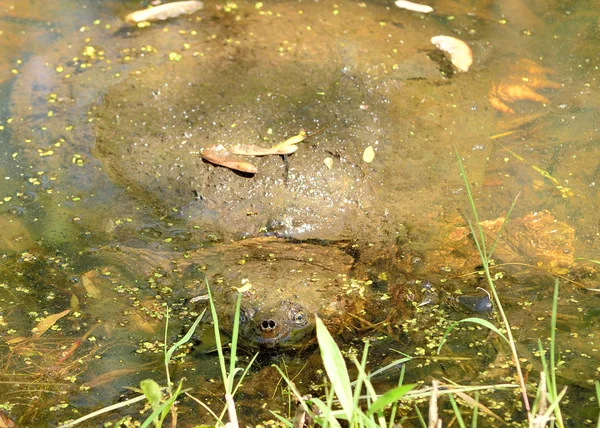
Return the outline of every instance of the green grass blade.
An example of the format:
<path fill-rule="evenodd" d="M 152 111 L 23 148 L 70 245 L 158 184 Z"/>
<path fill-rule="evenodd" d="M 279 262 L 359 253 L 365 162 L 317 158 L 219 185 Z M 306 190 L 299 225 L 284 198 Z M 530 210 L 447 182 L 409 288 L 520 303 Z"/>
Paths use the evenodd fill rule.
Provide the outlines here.
<path fill-rule="evenodd" d="M 366 391 L 367 408 L 369 408 L 374 401 L 378 399 L 378 396 L 365 370 L 366 358 L 364 359 L 363 364 L 358 363 L 356 357 L 352 355 L 352 359 L 359 372 L 358 376 L 362 383 L 364 383 Z M 387 428 L 383 414 L 377 414 L 378 422 L 376 422 L 373 414 L 369 415 L 365 414 L 359 406 L 355 406 L 353 412 L 353 421 L 357 420 L 360 426 L 366 424 L 366 426 L 372 427 Z M 351 423 L 350 426 L 354 426 L 355 424 Z"/>
<path fill-rule="evenodd" d="M 456 419 L 456 420 L 461 428 L 466 428 L 466 426 L 462 417 L 462 415 L 454 397 L 453 394 L 448 394 L 448 397 L 453 408 Z"/>
<path fill-rule="evenodd" d="M 325 326 L 320 318 L 316 316 L 316 331 L 321 355 L 325 369 L 342 408 L 348 420 L 352 420 L 353 408 L 353 397 L 347 367 L 344 359 L 339 348 Z"/>
<path fill-rule="evenodd" d="M 235 396 L 237 392 L 249 370 L 251 368 L 260 352 L 256 352 L 246 367 L 243 371 L 241 376 L 233 391 L 232 395 Z"/>
<path fill-rule="evenodd" d="M 330 423 L 329 422 L 329 415 L 332 411 L 333 402 L 335 394 L 335 392 L 332 387 L 327 393 L 327 411 L 328 419 L 325 419 L 325 423 L 323 424 L 323 428 L 329 428 Z"/>
<path fill-rule="evenodd" d="M 241 304 L 242 294 L 238 293 L 237 297 L 232 335 L 232 338 L 230 354 L 230 361 L 229 376 L 227 380 L 227 391 L 231 393 L 233 390 L 234 380 L 236 372 L 235 365 L 236 365 L 237 347 L 238 338 L 239 332 L 239 321 L 241 308 Z"/>
<path fill-rule="evenodd" d="M 398 401 L 395 401 L 392 406 L 389 419 L 388 428 L 393 428 L 395 425 L 395 421 L 396 415 L 398 408 Z M 404 364 L 401 368 L 401 371 L 398 382 L 397 387 L 399 387 L 403 385 L 403 383 L 406 367 Z"/>
<path fill-rule="evenodd" d="M 502 332 L 494 325 L 490 322 L 484 319 L 476 317 L 470 317 L 457 321 L 450 326 L 446 331 L 443 336 L 440 344 L 438 348 L 437 353 L 439 354 L 443 346 L 446 342 L 447 337 L 457 325 L 461 324 L 459 323 L 469 322 L 480 325 L 485 328 L 489 329 L 495 333 L 500 337 L 510 344 L 510 342 Z"/>
<path fill-rule="evenodd" d="M 285 381 L 292 392 L 296 398 L 300 401 L 302 401 L 302 396 L 298 390 L 297 389 L 295 385 L 281 369 L 280 367 L 274 364 L 273 363 L 271 367 L 273 367 L 278 371 L 280 375 Z"/>
<path fill-rule="evenodd" d="M 165 406 L 161 413 L 160 421 L 161 425 L 162 423 L 170 411 L 173 405 L 178 397 L 181 393 L 182 389 L 183 381 L 182 379 L 179 383 L 175 393 L 172 394 L 166 402 L 167 406 Z"/>
<path fill-rule="evenodd" d="M 169 362 L 174 352 L 181 346 L 185 344 L 190 340 L 196 329 L 198 325 L 202 319 L 205 313 L 206 309 L 201 313 L 190 328 L 185 335 L 185 336 L 171 346 L 165 354 L 165 362 Z M 165 334 L 166 336 L 166 329 Z"/>
<path fill-rule="evenodd" d="M 558 308 L 559 283 L 558 279 L 555 279 L 555 285 L 553 297 L 553 301 L 551 321 L 550 361 L 550 372 L 551 383 L 550 387 L 553 401 L 557 400 L 558 395 L 556 379 L 556 372 L 557 368 L 556 361 L 556 328 Z M 564 427 L 564 424 L 560 407 L 557 402 L 557 405 L 554 414 L 556 418 L 556 421 L 559 427 Z"/>
<path fill-rule="evenodd" d="M 165 370 L 167 381 L 167 389 L 170 393 L 171 383 L 169 365 L 170 360 L 172 353 L 169 356 L 168 341 L 169 315 L 169 306 L 166 307 L 165 320 L 164 343 L 164 360 Z"/>
<path fill-rule="evenodd" d="M 369 416 L 380 411 L 385 407 L 395 402 L 404 396 L 408 392 L 415 388 L 418 384 L 407 384 L 392 389 L 386 392 L 377 399 L 370 407 L 366 412 L 366 415 Z"/>
<path fill-rule="evenodd" d="M 595 382 L 595 386 L 597 398 L 597 402 L 600 407 L 600 381 L 596 380 Z M 597 428 L 600 428 L 600 414 L 599 414 L 597 422 Z"/>
<path fill-rule="evenodd" d="M 362 389 L 365 378 L 367 357 L 368 357 L 369 341 L 370 340 L 366 340 L 364 345 L 362 357 L 360 364 L 361 365 L 357 365 L 359 371 L 354 389 L 353 400 L 353 408 L 356 409 L 359 407 L 359 402 Z"/>
<path fill-rule="evenodd" d="M 459 166 L 461 175 L 463 179 L 467 192 L 468 199 L 470 203 L 472 212 L 477 225 L 479 234 L 479 239 L 474 233 L 473 235 L 476 241 L 480 240 L 481 250 L 483 255 L 485 255 L 486 260 L 488 260 L 487 255 L 485 244 L 485 238 L 483 233 L 483 229 L 481 225 L 479 220 L 474 198 L 472 194 L 470 185 L 467 178 L 466 172 L 459 154 L 455 147 L 455 151 Z"/>
<path fill-rule="evenodd" d="M 164 410 L 171 407 L 173 403 L 170 399 L 161 404 L 153 410 L 153 411 L 142 424 L 140 428 L 146 428 L 152 423 L 156 421 L 159 414 L 163 412 L 163 410 Z M 158 422 L 156 424 L 157 427 L 160 427 L 162 423 Z"/>
<path fill-rule="evenodd" d="M 276 413 L 271 410 L 268 411 L 283 424 L 287 427 L 290 428 L 292 428 L 294 424 L 282 416 L 277 413 Z"/>
<path fill-rule="evenodd" d="M 412 360 L 412 357 L 408 356 L 407 357 L 396 360 L 368 374 L 368 378 L 370 379 L 392 368 L 394 368 L 398 366 L 398 365 L 402 365 L 403 370 L 405 366 L 403 364 L 407 362 Z M 353 381 L 352 383 L 351 381 L 351 386 L 355 386 L 356 382 L 357 381 Z"/>
<path fill-rule="evenodd" d="M 487 256 L 487 258 L 489 261 L 492 257 L 494 251 L 501 236 L 505 226 L 508 222 L 513 210 L 520 195 L 520 191 L 513 201 L 510 208 L 505 217 L 500 228 L 500 229 L 496 235 L 494 242 Z"/>
<path fill-rule="evenodd" d="M 226 386 L 227 384 L 227 372 L 222 346 L 219 327 L 218 318 L 215 305 L 212 297 L 212 293 L 207 278 L 206 280 L 206 284 L 213 323 L 215 338 L 215 342 L 217 349 L 222 378 Z M 226 393 L 230 393 L 230 391 L 226 391 Z"/>
<path fill-rule="evenodd" d="M 313 398 L 309 401 L 314 404 L 315 404 L 320 413 L 318 419 L 322 420 L 319 424 L 325 428 L 329 426 L 336 428 L 341 428 L 340 422 L 336 419 L 335 414 L 332 410 L 331 405 L 332 405 L 328 395 L 328 400 L 327 404 L 321 400 L 317 398 Z M 330 396 L 332 397 L 334 391 L 332 389 Z"/>
<path fill-rule="evenodd" d="M 428 426 L 424 419 L 424 418 L 417 405 L 415 403 L 414 407 L 417 414 L 417 416 L 421 424 L 421 427 L 423 428 L 427 428 Z"/>
<path fill-rule="evenodd" d="M 568 387 L 564 387 L 562 391 L 557 395 L 556 400 L 553 401 L 550 405 L 547 410 L 544 414 L 544 418 L 548 418 L 548 420 L 553 412 L 556 416 L 556 411 L 559 407 L 560 402 L 566 393 Z"/>
<path fill-rule="evenodd" d="M 485 250 L 480 243 L 480 240 L 478 239 L 472 223 L 470 219 L 467 219 L 468 227 L 469 225 L 470 232 L 476 245 L 476 247 L 484 268 L 487 268 L 488 264 L 488 260 L 487 257 L 484 252 Z"/>
<path fill-rule="evenodd" d="M 479 394 L 477 391 L 475 394 L 475 404 L 473 410 L 471 426 L 473 428 L 477 428 L 477 424 L 479 407 Z"/>

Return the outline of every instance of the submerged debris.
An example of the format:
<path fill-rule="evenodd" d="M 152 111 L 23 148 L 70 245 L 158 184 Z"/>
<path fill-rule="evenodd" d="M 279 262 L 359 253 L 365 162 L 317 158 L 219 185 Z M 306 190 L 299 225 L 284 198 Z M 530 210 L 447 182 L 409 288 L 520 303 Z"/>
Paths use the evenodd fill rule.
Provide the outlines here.
<path fill-rule="evenodd" d="M 375 154 L 373 147 L 370 145 L 364 150 L 362 158 L 365 163 L 370 163 L 374 160 Z"/>
<path fill-rule="evenodd" d="M 199 1 L 179 1 L 177 2 L 169 3 L 133 12 L 127 15 L 125 19 L 128 23 L 136 24 L 141 22 L 150 21 L 159 21 L 177 17 L 184 14 L 191 14 L 203 9 L 203 2 Z"/>
<path fill-rule="evenodd" d="M 202 151 L 202 157 L 206 160 L 212 163 L 236 170 L 255 174 L 258 170 L 254 165 L 235 157 L 235 155 L 254 156 L 283 155 L 290 155 L 297 151 L 298 147 L 297 144 L 303 141 L 309 136 L 304 129 L 301 129 L 298 134 L 293 136 L 282 142 L 268 148 L 252 144 L 237 144 L 227 148 L 222 145 L 214 145 L 207 148 Z M 321 132 L 327 128 L 324 128 L 310 135 L 311 136 Z"/>
<path fill-rule="evenodd" d="M 548 104 L 549 100 L 543 95 L 538 93 L 537 90 L 554 89 L 561 89 L 561 83 L 550 80 L 546 77 L 549 74 L 555 74 L 553 69 L 542 67 L 533 61 L 526 59 L 521 59 L 515 64 L 510 66 L 508 75 L 499 82 L 492 84 L 488 95 L 491 106 L 496 110 L 506 114 L 515 114 L 515 110 L 508 105 L 520 101 L 532 101 L 541 104 Z"/>
<path fill-rule="evenodd" d="M 240 159 L 229 151 L 222 145 L 214 145 L 204 149 L 201 154 L 202 158 L 211 163 L 229 168 L 235 170 L 252 174 L 256 174 L 258 170 L 256 166 Z"/>
<path fill-rule="evenodd" d="M 449 36 L 440 35 L 432 38 L 431 41 L 437 48 L 449 54 L 452 63 L 460 72 L 467 72 L 472 64 L 473 60 L 472 52 L 469 46 L 462 40 Z"/>
<path fill-rule="evenodd" d="M 294 153 L 298 149 L 298 145 L 290 145 L 279 147 L 275 147 L 267 148 L 251 144 L 237 144 L 226 149 L 231 153 L 237 155 L 256 156 L 279 155 L 286 155 Z"/>
<path fill-rule="evenodd" d="M 404 0 L 396 0 L 395 5 L 400 8 L 413 11 L 423 13 L 429 13 L 433 12 L 433 8 L 427 5 L 420 4 Z"/>

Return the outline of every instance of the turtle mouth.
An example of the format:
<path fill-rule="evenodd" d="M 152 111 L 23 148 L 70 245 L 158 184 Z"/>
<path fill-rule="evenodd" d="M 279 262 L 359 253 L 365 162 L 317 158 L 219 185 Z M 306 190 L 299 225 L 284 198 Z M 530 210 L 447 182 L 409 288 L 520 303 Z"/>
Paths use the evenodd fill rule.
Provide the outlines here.
<path fill-rule="evenodd" d="M 310 341 L 310 337 L 314 330 L 313 326 L 309 325 L 298 328 L 280 325 L 276 328 L 266 332 L 260 325 L 246 332 L 246 334 L 240 331 L 240 335 L 246 343 L 253 345 L 256 347 L 270 349 L 280 348 L 280 349 L 301 347 Z"/>
<path fill-rule="evenodd" d="M 281 347 L 285 347 L 286 343 L 291 336 L 289 332 L 285 332 L 273 337 L 268 337 L 260 336 L 256 337 L 256 343 L 261 347 L 270 348 Z M 293 344 L 288 344 L 291 345 Z"/>

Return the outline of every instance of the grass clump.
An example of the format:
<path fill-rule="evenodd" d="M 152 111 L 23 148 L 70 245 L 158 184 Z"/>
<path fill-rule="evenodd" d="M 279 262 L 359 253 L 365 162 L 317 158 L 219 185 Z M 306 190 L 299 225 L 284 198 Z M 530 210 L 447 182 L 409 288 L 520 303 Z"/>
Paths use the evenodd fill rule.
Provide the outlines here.
<path fill-rule="evenodd" d="M 297 413 L 293 423 L 274 413 L 277 418 L 288 426 L 298 427 L 298 420 L 310 421 L 324 427 L 342 427 L 340 421 L 344 421 L 344 425 L 351 427 L 376 427 L 385 428 L 393 426 L 399 400 L 415 388 L 417 384 L 403 384 L 405 366 L 403 364 L 397 387 L 392 389 L 381 395 L 377 394 L 370 379 L 373 376 L 368 374 L 366 368 L 369 346 L 369 341 L 366 341 L 360 362 L 354 354 L 351 359 L 358 373 L 357 378 L 354 382 L 350 382 L 350 375 L 343 356 L 337 344 L 321 320 L 317 316 L 316 325 L 317 338 L 321 356 L 331 387 L 326 394 L 325 402 L 319 398 L 301 395 L 293 383 L 278 366 L 275 366 L 286 382 L 299 403 Z M 393 367 L 412 359 L 408 357 L 393 362 L 386 367 Z M 364 409 L 360 404 L 363 400 L 367 403 Z M 389 412 L 384 412 L 388 406 L 392 406 Z M 389 415 L 386 421 L 385 413 Z M 363 387 L 366 392 L 363 396 Z"/>
<path fill-rule="evenodd" d="M 539 339 L 538 343 L 543 369 L 540 375 L 540 380 L 536 397 L 532 407 L 530 403 L 525 379 L 521 368 L 520 361 L 511 327 L 497 292 L 493 278 L 490 272 L 490 265 L 494 250 L 516 203 L 518 196 L 512 204 L 498 233 L 492 245 L 488 251 L 484 233 L 464 167 L 460 156 L 456 153 L 461 175 L 465 185 L 474 220 L 474 223 L 468 218 L 468 225 L 479 255 L 490 292 L 493 296 L 496 307 L 501 319 L 506 336 L 494 325 L 486 320 L 474 317 L 461 320 L 455 323 L 448 328 L 438 349 L 438 353 L 444 345 L 446 338 L 459 323 L 467 322 L 476 323 L 493 331 L 507 343 L 511 350 L 513 363 L 516 370 L 523 403 L 530 427 L 543 427 L 549 424 L 555 424 L 560 427 L 564 426 L 561 410 L 559 405 L 566 392 L 566 387 L 558 394 L 556 378 L 557 363 L 556 358 L 556 325 L 559 284 L 556 278 L 555 283 L 551 322 L 549 361 L 545 358 L 545 351 Z"/>
<path fill-rule="evenodd" d="M 136 397 L 98 410 L 73 421 L 63 424 L 59 428 L 66 428 L 75 426 L 99 416 L 147 400 L 153 412 L 140 424 L 142 428 L 152 425 L 157 428 L 161 428 L 167 416 L 171 413 L 171 426 L 177 426 L 177 412 L 176 401 L 184 394 L 204 408 L 214 419 L 217 426 L 227 425 L 232 428 L 239 427 L 235 407 L 234 396 L 258 354 L 257 352 L 245 369 L 236 367 L 237 353 L 237 342 L 239 327 L 239 317 L 241 302 L 241 294 L 239 294 L 236 307 L 232 341 L 230 348 L 230 362 L 227 366 L 219 331 L 219 322 L 209 286 L 207 282 L 209 302 L 213 320 L 214 331 L 220 367 L 225 389 L 225 399 L 226 405 L 219 415 L 201 401 L 189 394 L 188 389 L 183 389 L 183 379 L 178 382 L 176 389 L 171 381 L 169 366 L 177 349 L 189 342 L 202 319 L 206 310 L 201 313 L 187 332 L 179 341 L 168 347 L 169 312 L 167 308 L 164 343 L 164 361 L 166 380 L 166 386 L 162 387 L 154 379 L 146 379 L 140 382 L 140 388 L 135 390 L 143 393 Z M 226 424 L 222 421 L 226 413 L 229 419 Z M 236 384 L 235 378 L 238 373 L 242 373 Z M 115 426 L 120 426 L 123 420 L 117 422 Z"/>

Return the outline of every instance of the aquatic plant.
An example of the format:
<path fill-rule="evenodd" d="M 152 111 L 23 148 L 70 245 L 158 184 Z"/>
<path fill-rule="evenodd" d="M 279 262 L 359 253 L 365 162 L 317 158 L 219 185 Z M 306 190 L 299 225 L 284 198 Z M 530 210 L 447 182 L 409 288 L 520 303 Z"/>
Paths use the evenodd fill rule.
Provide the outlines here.
<path fill-rule="evenodd" d="M 72 427 L 101 415 L 129 406 L 147 399 L 153 411 L 140 426 L 146 427 L 153 423 L 155 427 L 161 427 L 164 420 L 170 412 L 176 418 L 176 410 L 175 403 L 178 397 L 186 391 L 182 389 L 183 380 L 180 381 L 176 389 L 173 392 L 169 366 L 173 355 L 176 350 L 190 341 L 197 327 L 205 314 L 205 310 L 200 314 L 184 336 L 170 347 L 168 347 L 169 308 L 167 308 L 165 315 L 164 358 L 165 371 L 167 382 L 167 387 L 160 387 L 158 383 L 152 379 L 147 379 L 140 382 L 140 390 L 143 394 L 116 404 L 104 407 L 96 411 L 70 422 L 60 425 L 60 428 L 65 428 Z M 167 398 L 163 398 L 163 391 L 167 392 Z"/>
<path fill-rule="evenodd" d="M 480 318 L 467 318 L 456 322 L 448 328 L 438 349 L 438 354 L 451 331 L 460 323 L 467 322 L 476 323 L 493 331 L 507 343 L 511 350 L 514 364 L 517 374 L 524 407 L 526 411 L 529 425 L 533 427 L 540 427 L 545 426 L 553 415 L 558 426 L 563 428 L 564 424 L 559 404 L 566 391 L 566 386 L 559 394 L 557 390 L 556 375 L 557 365 L 555 349 L 556 341 L 556 322 L 559 285 L 557 278 L 555 282 L 551 323 L 551 334 L 549 356 L 550 360 L 548 365 L 541 341 L 537 340 L 543 368 L 540 377 L 536 399 L 533 406 L 530 405 L 525 379 L 521 370 L 520 361 L 510 323 L 503 308 L 502 303 L 498 295 L 493 278 L 490 272 L 490 264 L 494 250 L 519 196 L 515 198 L 491 247 L 487 251 L 485 238 L 475 203 L 463 164 L 458 152 L 456 152 L 457 159 L 462 179 L 463 179 L 474 219 L 474 223 L 468 219 L 468 225 L 479 255 L 490 291 L 494 298 L 494 302 L 501 318 L 503 327 L 506 332 L 506 336 L 495 326 L 488 321 Z"/>
<path fill-rule="evenodd" d="M 402 366 L 397 387 L 389 390 L 382 394 L 377 394 L 370 380 L 374 373 L 368 375 L 366 367 L 369 348 L 369 340 L 365 341 L 361 361 L 357 359 L 356 355 L 352 355 L 351 359 L 358 372 L 357 379 L 351 383 L 348 370 L 343 355 L 335 341 L 321 320 L 317 316 L 316 331 L 320 352 L 324 367 L 331 384 L 331 388 L 326 394 L 326 401 L 316 397 L 302 396 L 293 383 L 278 366 L 274 366 L 279 372 L 298 401 L 298 407 L 293 424 L 281 416 L 272 412 L 279 420 L 290 426 L 305 426 L 297 424 L 299 419 L 312 421 L 324 427 L 332 426 L 337 427 L 341 426 L 339 420 L 347 421 L 349 427 L 375 427 L 386 428 L 388 424 L 384 412 L 385 407 L 391 406 L 389 421 L 392 426 L 396 413 L 399 400 L 415 388 L 417 384 L 403 384 L 405 367 L 403 364 L 411 359 L 411 357 L 402 358 L 386 366 L 388 368 Z M 366 410 L 360 404 L 361 400 L 367 402 Z M 340 409 L 334 408 L 334 399 L 339 405 Z M 366 395 L 362 396 L 363 386 L 366 391 Z"/>
<path fill-rule="evenodd" d="M 225 397 L 226 405 L 220 415 L 218 416 L 202 402 L 187 394 L 210 413 L 214 416 L 218 424 L 224 425 L 222 421 L 225 414 L 227 412 L 229 420 L 226 426 L 234 428 L 239 426 L 235 406 L 234 397 L 243 380 L 256 359 L 258 352 L 256 352 L 248 364 L 245 369 L 236 367 L 239 331 L 239 321 L 240 317 L 242 293 L 238 293 L 236 305 L 230 350 L 229 372 L 225 359 L 220 334 L 219 322 L 215 306 L 209 284 L 206 282 L 213 321 L 214 331 L 220 367 L 225 389 Z M 235 381 L 235 377 L 238 372 L 242 373 L 236 385 Z"/>

